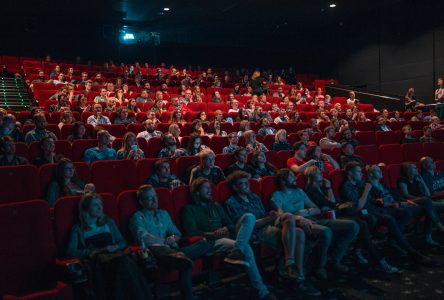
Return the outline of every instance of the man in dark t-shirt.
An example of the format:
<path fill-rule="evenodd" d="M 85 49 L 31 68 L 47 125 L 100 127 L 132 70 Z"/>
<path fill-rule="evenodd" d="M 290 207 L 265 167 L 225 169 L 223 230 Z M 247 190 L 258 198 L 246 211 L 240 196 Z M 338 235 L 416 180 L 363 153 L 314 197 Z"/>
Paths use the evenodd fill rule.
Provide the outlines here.
<path fill-rule="evenodd" d="M 422 169 L 422 177 L 428 188 L 431 194 L 432 195 L 444 192 L 444 173 L 437 171 L 435 163 L 431 157 L 421 157 L 420 161 Z"/>

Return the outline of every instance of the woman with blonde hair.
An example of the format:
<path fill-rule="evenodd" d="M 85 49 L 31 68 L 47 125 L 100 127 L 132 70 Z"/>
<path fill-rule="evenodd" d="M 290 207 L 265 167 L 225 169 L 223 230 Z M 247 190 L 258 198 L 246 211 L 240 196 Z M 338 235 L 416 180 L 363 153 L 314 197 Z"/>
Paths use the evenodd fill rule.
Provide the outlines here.
<path fill-rule="evenodd" d="M 137 142 L 136 135 L 132 132 L 128 132 L 123 136 L 122 147 L 118 150 L 117 155 L 117 159 L 121 160 L 126 159 L 137 160 L 143 158 L 144 158 L 144 153 L 139 147 Z"/>

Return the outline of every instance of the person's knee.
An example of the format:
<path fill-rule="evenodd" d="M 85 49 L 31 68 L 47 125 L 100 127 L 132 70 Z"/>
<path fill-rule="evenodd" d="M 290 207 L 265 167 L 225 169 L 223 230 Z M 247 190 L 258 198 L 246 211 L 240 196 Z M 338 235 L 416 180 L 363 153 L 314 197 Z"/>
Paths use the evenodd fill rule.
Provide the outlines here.
<path fill-rule="evenodd" d="M 333 233 L 331 229 L 327 227 L 323 227 L 320 232 L 319 236 L 322 241 L 327 244 L 330 244 L 332 239 Z"/>
<path fill-rule="evenodd" d="M 295 217 L 291 214 L 285 214 L 281 216 L 282 222 L 282 223 L 287 226 L 296 226 L 296 222 Z"/>
<path fill-rule="evenodd" d="M 253 224 L 256 222 L 256 218 L 253 214 L 249 213 L 245 213 L 242 217 L 242 223 Z"/>
<path fill-rule="evenodd" d="M 360 227 L 358 223 L 353 221 L 351 223 L 350 221 L 349 227 L 349 231 L 351 235 L 355 236 L 359 233 Z"/>
<path fill-rule="evenodd" d="M 296 228 L 296 243 L 299 244 L 305 244 L 305 233 L 302 229 L 298 228 Z"/>

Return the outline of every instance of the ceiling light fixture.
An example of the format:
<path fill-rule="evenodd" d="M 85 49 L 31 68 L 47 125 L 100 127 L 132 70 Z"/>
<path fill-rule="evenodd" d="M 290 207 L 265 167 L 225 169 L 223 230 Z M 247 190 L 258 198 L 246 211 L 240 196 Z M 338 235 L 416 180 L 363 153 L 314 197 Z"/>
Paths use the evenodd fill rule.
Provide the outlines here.
<path fill-rule="evenodd" d="M 332 3 L 328 6 L 331 8 L 335 8 L 336 6 L 336 4 L 334 3 Z"/>
<path fill-rule="evenodd" d="M 162 10 L 166 11 L 170 11 L 170 8 L 166 7 Z"/>

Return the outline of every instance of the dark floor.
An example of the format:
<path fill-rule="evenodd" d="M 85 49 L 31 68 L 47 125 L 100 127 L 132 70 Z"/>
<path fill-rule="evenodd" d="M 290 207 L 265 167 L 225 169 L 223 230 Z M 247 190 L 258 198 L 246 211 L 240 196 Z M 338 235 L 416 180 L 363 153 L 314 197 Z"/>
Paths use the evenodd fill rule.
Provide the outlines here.
<path fill-rule="evenodd" d="M 402 274 L 388 276 L 364 267 L 358 267 L 351 257 L 347 257 L 344 261 L 351 269 L 349 273 L 345 275 L 330 272 L 328 282 L 312 281 L 315 286 L 322 291 L 322 296 L 314 299 L 358 299 L 362 300 L 373 299 L 444 299 L 444 247 L 427 248 L 419 238 L 410 237 L 411 242 L 423 253 L 431 257 L 434 262 L 431 266 L 421 266 L 413 263 L 409 259 L 401 256 L 391 249 L 386 251 L 389 263 L 403 270 Z M 205 284 L 201 284 L 198 293 L 201 299 L 227 300 L 232 299 L 255 299 L 252 291 L 245 276 L 237 276 L 232 273 L 232 279 L 229 283 L 221 284 L 217 287 L 208 288 Z M 277 295 L 278 299 L 304 299 L 310 297 L 303 297 L 289 287 L 283 287 L 278 284 L 274 271 L 264 272 L 264 278 L 271 291 Z M 444 237 L 434 238 L 444 245 Z M 387 248 L 386 243 L 379 243 L 378 248 Z M 165 297 L 173 299 L 180 299 L 180 297 Z"/>

